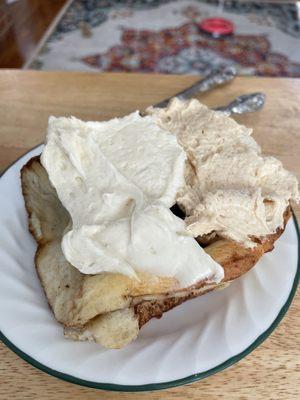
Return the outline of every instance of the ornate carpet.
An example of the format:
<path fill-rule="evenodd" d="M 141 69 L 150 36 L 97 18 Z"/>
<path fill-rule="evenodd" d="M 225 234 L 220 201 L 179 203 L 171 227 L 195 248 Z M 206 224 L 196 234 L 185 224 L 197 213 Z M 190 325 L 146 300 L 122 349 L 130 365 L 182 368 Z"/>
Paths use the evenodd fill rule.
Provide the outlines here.
<path fill-rule="evenodd" d="M 180 1 L 162 0 L 73 0 L 27 68 L 46 70 L 116 71 L 129 72 L 197 74 L 206 74 L 209 70 L 226 65 L 235 65 L 241 75 L 246 75 L 300 77 L 300 27 L 297 17 L 296 5 L 290 4 L 262 4 L 258 2 L 187 0 Z M 198 22 L 209 17 L 221 17 L 230 20 L 234 25 L 235 30 L 234 35 L 216 39 L 200 31 Z"/>

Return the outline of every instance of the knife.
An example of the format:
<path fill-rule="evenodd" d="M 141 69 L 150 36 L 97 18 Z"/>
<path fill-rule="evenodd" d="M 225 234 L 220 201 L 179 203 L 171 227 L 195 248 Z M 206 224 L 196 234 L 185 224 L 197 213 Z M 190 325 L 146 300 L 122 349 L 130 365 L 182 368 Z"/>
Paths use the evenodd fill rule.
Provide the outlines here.
<path fill-rule="evenodd" d="M 203 93 L 221 85 L 231 82 L 236 77 L 236 71 L 234 67 L 227 67 L 222 69 L 216 70 L 211 73 L 204 78 L 197 81 L 191 86 L 173 96 L 162 101 L 154 105 L 155 108 L 162 108 L 166 107 L 171 99 L 175 97 L 181 100 L 187 100 L 197 93 Z M 257 111 L 263 107 L 265 102 L 265 94 L 260 92 L 239 96 L 227 105 L 214 108 L 215 110 L 224 112 L 226 115 L 239 114 Z"/>
<path fill-rule="evenodd" d="M 231 67 L 226 67 L 226 68 L 215 70 L 205 77 L 197 81 L 191 86 L 178 93 L 173 96 L 162 101 L 154 105 L 153 107 L 158 108 L 162 108 L 166 107 L 169 102 L 171 98 L 176 97 L 181 100 L 185 100 L 190 98 L 197 93 L 201 93 L 206 92 L 218 86 L 231 82 L 236 76 L 236 72 L 235 68 Z"/>

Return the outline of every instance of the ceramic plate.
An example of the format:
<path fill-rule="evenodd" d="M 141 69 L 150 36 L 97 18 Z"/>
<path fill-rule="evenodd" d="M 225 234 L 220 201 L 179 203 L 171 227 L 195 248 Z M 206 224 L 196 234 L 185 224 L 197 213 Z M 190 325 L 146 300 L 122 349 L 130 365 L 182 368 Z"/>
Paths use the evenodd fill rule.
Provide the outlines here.
<path fill-rule="evenodd" d="M 217 291 L 187 302 L 164 315 L 160 320 L 153 319 L 143 327 L 137 340 L 120 350 L 109 350 L 93 343 L 74 342 L 63 338 L 62 327 L 55 320 L 49 308 L 34 267 L 35 242 L 27 230 L 27 219 L 20 187 L 20 169 L 31 157 L 40 153 L 43 147 L 39 146 L 25 155 L 11 166 L 0 178 L 0 217 L 1 233 L 0 240 L 1 268 L 0 291 L 0 327 L 2 340 L 21 357 L 36 367 L 59 378 L 82 385 L 96 388 L 127 391 L 154 390 L 184 384 L 201 379 L 217 372 L 233 364 L 255 349 L 273 330 L 285 314 L 294 295 L 299 277 L 298 256 L 298 230 L 295 219 L 290 220 L 283 235 L 276 243 L 275 250 L 265 255 L 251 271 L 223 291 Z"/>

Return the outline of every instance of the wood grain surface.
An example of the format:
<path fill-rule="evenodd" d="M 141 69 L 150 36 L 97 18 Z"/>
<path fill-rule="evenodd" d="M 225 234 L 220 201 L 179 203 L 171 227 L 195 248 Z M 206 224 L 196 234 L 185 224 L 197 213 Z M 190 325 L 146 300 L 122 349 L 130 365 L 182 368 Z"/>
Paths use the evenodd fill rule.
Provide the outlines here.
<path fill-rule="evenodd" d="M 0 169 L 4 169 L 10 163 L 29 149 L 43 141 L 49 115 L 72 115 L 87 120 L 91 119 L 100 120 L 123 115 L 136 109 L 142 110 L 147 106 L 174 94 L 192 83 L 197 78 L 188 76 L 141 75 L 131 74 L 99 74 L 2 70 L 0 76 Z M 300 398 L 299 380 L 300 376 L 300 298 L 298 294 L 281 324 L 261 346 L 237 364 L 205 380 L 184 386 L 159 392 L 135 393 L 116 393 L 85 388 L 61 381 L 42 372 L 27 364 L 1 343 L 0 348 L 0 399 L 127 399 L 212 399 L 286 399 L 291 400 Z M 293 79 L 261 78 L 237 78 L 233 83 L 201 96 L 201 100 L 210 107 L 225 104 L 238 95 L 256 91 L 264 91 L 268 97 L 263 111 L 238 117 L 239 121 L 254 128 L 254 136 L 262 147 L 264 152 L 279 158 L 289 170 L 293 171 L 300 179 L 300 80 Z M 300 206 L 295 206 L 297 217 L 300 218 Z"/>
<path fill-rule="evenodd" d="M 1 50 L 0 55 L 0 68 L 20 68 L 31 57 L 49 26 L 65 4 L 67 0 L 54 0 L 48 1 L 42 0 L 28 0 L 24 1 L 18 1 L 11 3 L 0 1 L 0 46 Z"/>

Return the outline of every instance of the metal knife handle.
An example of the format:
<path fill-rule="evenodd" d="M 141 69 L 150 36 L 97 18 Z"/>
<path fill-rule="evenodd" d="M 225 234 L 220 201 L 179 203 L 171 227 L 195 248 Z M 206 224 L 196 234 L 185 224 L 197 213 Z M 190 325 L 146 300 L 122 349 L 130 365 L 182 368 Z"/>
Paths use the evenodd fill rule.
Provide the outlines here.
<path fill-rule="evenodd" d="M 223 69 L 216 70 L 211 73 L 204 78 L 200 80 L 195 83 L 190 87 L 180 92 L 169 98 L 154 105 L 153 107 L 162 108 L 166 107 L 171 98 L 176 97 L 181 100 L 185 100 L 191 98 L 195 94 L 199 92 L 205 92 L 210 90 L 215 87 L 229 82 L 233 80 L 236 75 L 236 71 L 234 67 L 227 67 Z"/>
<path fill-rule="evenodd" d="M 265 93 L 254 93 L 237 97 L 236 99 L 227 105 L 215 108 L 215 110 L 221 111 L 228 115 L 235 114 L 239 114 L 251 112 L 255 112 L 263 107 L 265 102 Z"/>

